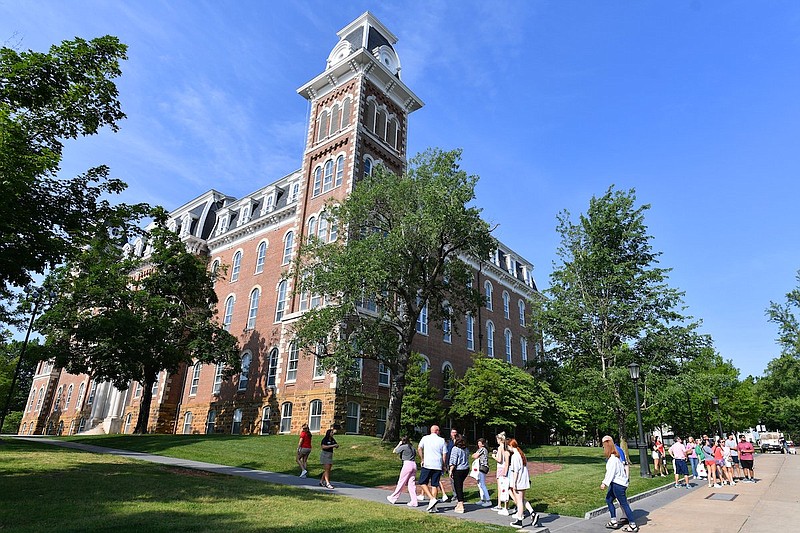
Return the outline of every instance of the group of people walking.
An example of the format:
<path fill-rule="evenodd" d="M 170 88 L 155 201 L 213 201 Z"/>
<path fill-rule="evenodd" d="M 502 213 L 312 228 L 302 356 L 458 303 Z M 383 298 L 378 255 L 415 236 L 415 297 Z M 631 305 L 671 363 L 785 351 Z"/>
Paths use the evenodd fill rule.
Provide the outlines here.
<path fill-rule="evenodd" d="M 709 487 L 720 487 L 725 484 L 736 485 L 737 481 L 748 483 L 755 482 L 753 470 L 754 450 L 753 442 L 748 442 L 744 435 L 740 435 L 738 442 L 735 435 L 731 434 L 726 437 L 709 438 L 707 434 L 698 439 L 690 436 L 684 444 L 680 437 L 675 437 L 675 443 L 667 450 L 674 463 L 675 486 L 689 488 L 689 476 L 698 479 L 707 479 Z M 664 448 L 660 438 L 656 436 L 650 444 L 656 473 L 664 476 L 669 474 L 665 459 Z M 679 483 L 682 475 L 684 484 Z"/>

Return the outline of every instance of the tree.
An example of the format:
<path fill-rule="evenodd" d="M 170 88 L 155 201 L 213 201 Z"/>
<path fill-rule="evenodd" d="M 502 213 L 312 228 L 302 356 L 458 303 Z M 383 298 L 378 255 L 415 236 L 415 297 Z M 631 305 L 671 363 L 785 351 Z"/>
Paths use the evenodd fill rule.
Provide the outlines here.
<path fill-rule="evenodd" d="M 326 306 L 310 309 L 294 324 L 297 341 L 308 350 L 327 338 L 323 359 L 329 369 L 346 368 L 358 357 L 378 360 L 391 370 L 390 397 L 384 441 L 394 441 L 398 435 L 412 343 L 417 333 L 416 324 L 422 310 L 427 309 L 429 321 L 440 326 L 447 317 L 458 317 L 482 304 L 480 292 L 472 287 L 473 270 L 468 261 L 484 260 L 496 246 L 486 223 L 480 218 L 480 209 L 468 205 L 475 198 L 474 189 L 477 179 L 459 168 L 460 152 L 431 149 L 412 159 L 405 175 L 397 175 L 380 166 L 356 185 L 350 196 L 338 205 L 329 205 L 327 209 L 329 223 L 343 229 L 347 237 L 328 244 L 312 237 L 302 245 L 291 274 L 297 294 L 312 293 L 324 298 Z"/>
<path fill-rule="evenodd" d="M 406 377 L 406 382 L 401 413 L 401 426 L 409 435 L 413 434 L 415 428 L 433 425 L 444 418 L 444 410 L 440 398 L 441 392 L 430 383 L 430 370 L 423 370 L 423 359 L 421 355 L 413 353 L 409 362 Z"/>
<path fill-rule="evenodd" d="M 45 284 L 60 296 L 38 321 L 58 365 L 73 374 L 86 373 L 99 380 L 110 380 L 118 389 L 125 390 L 132 380 L 144 385 L 135 433 L 146 433 L 147 429 L 153 385 L 160 371 L 175 372 L 195 359 L 204 362 L 224 362 L 230 370 L 239 366 L 238 346 L 235 338 L 213 320 L 217 298 L 213 288 L 214 274 L 208 272 L 205 259 L 189 253 L 176 234 L 165 227 L 165 212 L 157 210 L 155 225 L 149 233 L 152 254 L 144 259 L 126 256 L 121 249 L 126 237 L 115 232 L 100 234 L 72 260 L 49 275 Z"/>
<path fill-rule="evenodd" d="M 533 317 L 538 329 L 543 330 L 548 353 L 563 364 L 564 390 L 571 390 L 576 403 L 587 410 L 591 419 L 614 423 L 621 439 L 626 438 L 627 414 L 632 408 L 632 387 L 626 366 L 634 360 L 641 365 L 643 373 L 657 373 L 670 367 L 680 346 L 685 318 L 678 310 L 683 294 L 667 285 L 668 270 L 657 266 L 660 253 L 653 251 L 643 216 L 649 205 L 636 206 L 635 191 L 615 191 L 612 185 L 602 197 L 591 199 L 587 213 L 573 223 L 565 210 L 558 217 L 561 240 L 557 253 L 560 260 L 551 274 L 551 288 L 545 291 L 546 297 L 534 302 Z"/>
<path fill-rule="evenodd" d="M 108 194 L 118 193 L 126 187 L 122 181 L 109 178 L 109 168 L 97 166 L 74 178 L 59 178 L 64 140 L 95 134 L 106 125 L 116 132 L 118 122 L 126 116 L 121 111 L 114 79 L 121 74 L 119 63 L 126 58 L 126 46 L 115 37 L 105 36 L 88 41 L 78 38 L 51 47 L 48 53 L 29 51 L 21 53 L 6 47 L 0 48 L 0 196 L 4 200 L 0 209 L 0 300 L 8 299 L 15 288 L 31 284 L 33 273 L 41 273 L 57 265 L 92 233 L 100 220 L 108 219 L 116 209 L 107 200 Z M 8 321 L 4 306 L 0 311 L 0 320 Z"/>
<path fill-rule="evenodd" d="M 544 420 L 545 410 L 551 406 L 552 395 L 547 387 L 520 368 L 498 359 L 491 358 L 478 354 L 473 360 L 473 364 L 461 379 L 457 380 L 457 385 L 450 413 L 462 418 L 471 417 L 479 423 L 494 428 L 505 428 L 530 427 Z"/>
<path fill-rule="evenodd" d="M 10 401 L 7 407 L 7 416 L 1 432 L 16 433 L 28 400 L 28 396 L 37 362 L 43 358 L 43 348 L 39 343 L 39 339 L 33 339 L 29 342 Z M 0 334 L 1 339 L 0 346 L 0 405 L 4 406 L 8 398 L 10 388 L 22 348 L 22 341 L 13 341 Z"/>

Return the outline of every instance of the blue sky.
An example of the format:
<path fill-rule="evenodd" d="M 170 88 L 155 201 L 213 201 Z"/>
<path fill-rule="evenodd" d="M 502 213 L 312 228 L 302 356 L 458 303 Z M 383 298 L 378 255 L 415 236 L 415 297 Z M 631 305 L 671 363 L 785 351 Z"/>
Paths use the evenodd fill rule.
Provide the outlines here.
<path fill-rule="evenodd" d="M 44 50 L 51 44 L 78 36 L 116 35 L 130 47 L 119 86 L 127 118 L 118 134 L 107 133 L 69 145 L 62 170 L 71 175 L 103 162 L 131 186 L 122 199 L 176 207 L 212 187 L 238 197 L 298 168 L 301 161 L 309 104 L 294 91 L 323 70 L 338 30 L 369 8 L 397 36 L 403 81 L 427 104 L 409 119 L 409 154 L 434 146 L 464 149 L 463 168 L 479 176 L 478 201 L 502 241 L 534 263 L 538 286 L 547 287 L 558 241 L 555 215 L 565 208 L 575 216 L 586 210 L 591 195 L 602 195 L 612 183 L 621 189 L 635 188 L 639 202 L 652 205 L 645 218 L 664 267 L 672 268 L 670 284 L 684 291 L 689 313 L 704 321 L 703 331 L 712 335 L 718 350 L 745 374 L 761 375 L 768 361 L 779 354 L 775 328 L 766 321 L 764 309 L 794 287 L 800 263 L 800 226 L 797 214 L 800 187 L 800 5 L 795 2 L 680 1 L 358 2 L 310 1 L 120 2 L 0 0 L 0 43 L 20 49 Z"/>

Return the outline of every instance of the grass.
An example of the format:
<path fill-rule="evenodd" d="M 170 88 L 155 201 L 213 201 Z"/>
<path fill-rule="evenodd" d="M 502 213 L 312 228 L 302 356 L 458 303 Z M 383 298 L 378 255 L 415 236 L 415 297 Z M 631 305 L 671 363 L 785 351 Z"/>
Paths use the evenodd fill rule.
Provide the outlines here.
<path fill-rule="evenodd" d="M 158 454 L 167 456 L 297 475 L 300 471 L 293 461 L 298 438 L 290 435 L 262 437 L 257 436 L 150 435 L 71 436 L 64 439 L 102 446 Z M 586 511 L 603 506 L 605 494 L 599 487 L 604 474 L 604 461 L 601 448 L 541 446 L 525 450 L 530 460 L 557 464 L 562 467 L 558 472 L 534 476 L 527 496 L 537 511 L 582 517 Z M 391 452 L 392 447 L 383 446 L 377 438 L 345 435 L 336 437 L 341 446 L 336 452 L 332 480 L 372 487 L 395 484 L 401 463 Z M 638 453 L 631 449 L 632 472 L 629 496 L 666 484 L 671 478 L 642 479 L 638 475 Z M 309 460 L 310 476 L 317 476 L 321 473 L 316 447 Z M 477 488 L 473 485 L 465 488 L 467 501 L 479 500 Z M 495 495 L 495 486 L 489 486 L 491 493 Z M 316 436 L 313 445 L 319 444 Z"/>
<path fill-rule="evenodd" d="M 417 512 L 328 494 L 237 478 L 145 463 L 118 457 L 80 452 L 37 443 L 5 439 L 0 445 L 0 531 L 14 533 L 129 531 L 165 532 L 185 531 L 234 533 L 254 531 L 316 533 L 334 531 L 363 533 L 413 531 L 448 532 L 458 528 L 459 532 L 472 533 L 509 529 Z"/>

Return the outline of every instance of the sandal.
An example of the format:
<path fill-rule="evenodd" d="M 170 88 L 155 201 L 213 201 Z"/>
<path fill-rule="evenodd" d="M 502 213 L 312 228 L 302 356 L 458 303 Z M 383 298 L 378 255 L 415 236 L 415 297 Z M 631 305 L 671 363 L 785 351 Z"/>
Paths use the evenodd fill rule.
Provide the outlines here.
<path fill-rule="evenodd" d="M 608 529 L 613 529 L 615 530 L 621 528 L 622 526 L 623 525 L 618 522 L 612 521 L 610 521 L 604 526 Z"/>
<path fill-rule="evenodd" d="M 623 527 L 621 531 L 628 532 L 638 532 L 639 530 L 639 526 L 634 523 L 629 523 L 629 524 Z"/>

